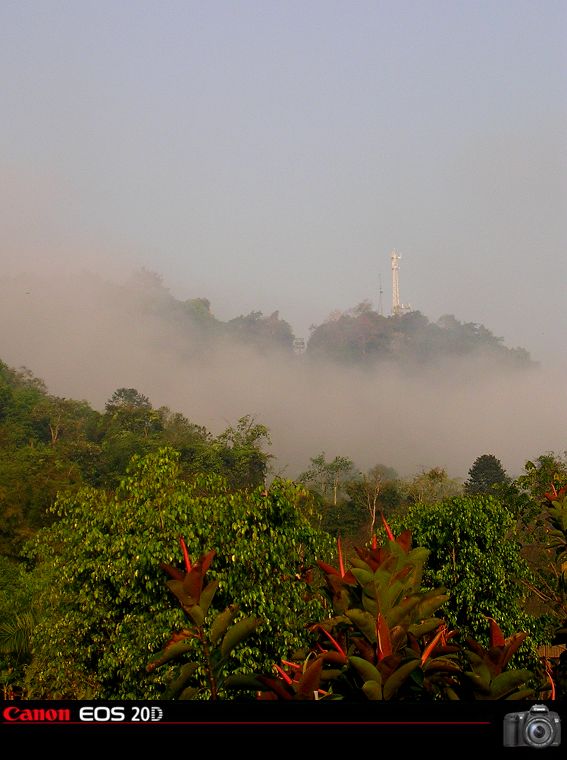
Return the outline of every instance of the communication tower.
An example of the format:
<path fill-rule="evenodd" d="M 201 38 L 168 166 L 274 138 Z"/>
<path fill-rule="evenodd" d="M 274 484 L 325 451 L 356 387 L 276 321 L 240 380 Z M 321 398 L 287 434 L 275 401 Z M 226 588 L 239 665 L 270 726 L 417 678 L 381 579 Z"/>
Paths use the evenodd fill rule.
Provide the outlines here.
<path fill-rule="evenodd" d="M 392 315 L 399 315 L 411 311 L 411 306 L 402 304 L 400 301 L 399 282 L 399 263 L 401 256 L 395 249 L 391 252 L 390 259 L 391 257 L 392 280 Z"/>

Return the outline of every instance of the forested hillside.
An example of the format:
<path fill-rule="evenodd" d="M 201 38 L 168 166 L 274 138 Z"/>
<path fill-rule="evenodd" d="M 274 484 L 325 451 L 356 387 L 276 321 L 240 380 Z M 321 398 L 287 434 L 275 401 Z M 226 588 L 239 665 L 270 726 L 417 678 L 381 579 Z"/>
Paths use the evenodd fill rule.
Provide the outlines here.
<path fill-rule="evenodd" d="M 313 661 L 319 664 L 309 677 L 329 698 L 495 698 L 512 693 L 545 697 L 565 689 L 565 659 L 539 661 L 537 646 L 565 641 L 567 610 L 565 594 L 567 458 L 548 452 L 527 463 L 519 478 L 510 477 L 494 454 L 481 454 L 471 465 L 467 481 L 452 477 L 440 466 L 403 478 L 385 463 L 362 472 L 350 457 L 315 454 L 294 481 L 283 479 L 270 470 L 269 430 L 249 415 L 216 435 L 167 407 L 154 408 L 149 398 L 136 388 L 117 388 L 100 412 L 86 402 L 54 396 L 30 371 L 0 364 L 0 663 L 5 696 L 31 698 L 199 698 L 250 698 L 248 689 L 286 699 L 305 688 L 297 673 Z M 507 669 L 504 692 L 498 682 L 470 683 L 465 661 L 491 647 L 503 647 L 500 668 Z M 469 638 L 454 649 L 454 661 L 439 670 L 446 675 L 432 680 L 426 661 L 433 656 L 443 659 L 449 629 Z M 401 599 L 418 607 L 406 621 L 387 592 L 394 580 Z M 393 605 L 386 617 L 372 618 L 378 598 Z M 421 678 L 405 680 L 418 662 L 414 651 L 421 652 Z M 397 687 L 368 686 L 379 675 Z M 282 683 L 267 676 L 277 664 Z M 376 625 L 380 626 L 381 647 L 376 654 Z"/>
<path fill-rule="evenodd" d="M 98 412 L 86 402 L 50 395 L 43 382 L 27 370 L 15 370 L 0 361 L 0 548 L 4 554 L 17 553 L 23 541 L 50 519 L 49 510 L 59 492 L 75 491 L 85 485 L 113 490 L 118 486 L 133 455 L 145 455 L 167 445 L 179 452 L 181 470 L 187 475 L 202 472 L 222 474 L 233 487 L 254 486 L 264 482 L 269 457 L 261 445 L 268 440 L 268 429 L 246 416 L 217 436 L 166 406 L 154 409 L 149 399 L 135 388 L 119 388 L 109 398 L 103 412 Z"/>
<path fill-rule="evenodd" d="M 267 316 L 258 310 L 223 321 L 215 317 L 213 307 L 207 298 L 194 298 L 183 301 L 174 297 L 156 274 L 141 269 L 126 288 L 131 297 L 140 298 L 145 311 L 187 330 L 187 337 L 198 338 L 200 347 L 204 351 L 224 343 L 240 343 L 262 351 L 275 350 L 289 354 L 293 352 L 296 339 L 303 340 L 307 357 L 354 365 L 372 365 L 378 362 L 388 362 L 405 366 L 435 364 L 447 358 L 484 356 L 500 366 L 527 367 L 533 365 L 526 349 L 505 347 L 503 338 L 496 336 L 482 324 L 461 322 L 454 315 L 444 315 L 435 323 L 418 311 L 392 316 L 383 316 L 374 311 L 369 302 L 364 302 L 345 312 L 335 311 L 320 325 L 312 325 L 309 336 L 294 335 L 291 325 L 281 317 L 277 310 Z"/>
<path fill-rule="evenodd" d="M 366 303 L 362 303 L 350 311 L 334 313 L 322 324 L 313 329 L 307 345 L 308 356 L 327 358 L 344 364 L 355 363 L 367 365 L 382 361 L 388 361 L 405 367 L 434 364 L 448 358 L 483 356 L 500 365 L 527 367 L 532 364 L 528 353 L 522 348 L 507 349 L 502 340 L 481 324 L 461 322 L 452 315 L 444 315 L 436 322 L 430 322 L 419 310 L 389 317 L 381 316 Z"/>

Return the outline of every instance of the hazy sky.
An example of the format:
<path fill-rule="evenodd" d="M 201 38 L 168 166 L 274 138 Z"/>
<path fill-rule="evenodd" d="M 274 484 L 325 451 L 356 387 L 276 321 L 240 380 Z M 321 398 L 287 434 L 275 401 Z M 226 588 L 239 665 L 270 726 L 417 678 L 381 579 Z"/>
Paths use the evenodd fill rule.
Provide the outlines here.
<path fill-rule="evenodd" d="M 98 259 L 103 267 L 142 265 L 159 272 L 178 297 L 208 296 L 217 317 L 224 319 L 256 309 L 269 313 L 277 308 L 303 338 L 334 309 L 347 309 L 368 298 L 378 306 L 378 280 L 382 276 L 385 312 L 391 308 L 390 250 L 401 251 L 401 297 L 433 320 L 448 312 L 463 320 L 481 322 L 511 345 L 523 345 L 539 360 L 563 344 L 566 324 L 567 240 L 566 161 L 567 4 L 562 0 L 449 0 L 347 0 L 131 1 L 79 0 L 5 0 L 0 4 L 1 150 L 1 252 L 5 271 L 18 271 L 61 260 L 81 264 Z"/>
<path fill-rule="evenodd" d="M 391 307 L 390 250 L 401 252 L 401 298 L 433 320 L 446 313 L 485 325 L 509 345 L 526 347 L 544 368 L 538 381 L 527 380 L 510 395 L 507 383 L 484 387 L 476 399 L 451 395 L 449 412 L 433 381 L 421 397 L 419 384 L 402 392 L 394 379 L 387 391 L 404 413 L 391 406 L 369 418 L 363 449 L 368 460 L 403 466 L 405 453 L 416 447 L 406 465 L 448 463 L 460 471 L 483 451 L 505 452 L 513 465 L 548 448 L 562 449 L 565 413 L 564 373 L 550 360 L 563 359 L 567 321 L 567 3 L 563 0 L 374 0 L 238 0 L 130 0 L 3 0 L 0 4 L 0 179 L 0 273 L 21 276 L 2 285 L 0 357 L 16 366 L 24 363 L 47 380 L 51 391 L 102 403 L 118 385 L 133 384 L 158 402 L 178 406 L 198 422 L 217 425 L 253 411 L 269 424 L 283 425 L 276 436 L 294 452 L 299 428 L 290 428 L 288 408 L 296 411 L 298 426 L 308 418 L 313 392 L 340 412 L 333 417 L 322 404 L 305 430 L 305 456 L 321 451 L 359 456 L 344 427 L 353 416 L 352 378 L 324 376 L 320 390 L 295 379 L 283 384 L 276 406 L 259 379 L 272 373 L 270 387 L 278 389 L 279 374 L 266 366 L 222 364 L 224 380 L 214 394 L 213 367 L 198 388 L 185 364 L 176 380 L 173 353 L 161 364 L 128 322 L 127 307 L 102 309 L 83 279 L 62 278 L 62 267 L 114 275 L 142 266 L 158 272 L 177 298 L 209 297 L 216 317 L 225 320 L 253 310 L 278 311 L 303 338 L 334 309 L 345 310 L 368 298 L 376 308 L 381 275 L 385 314 Z M 396 454 L 367 448 L 382 423 L 382 441 L 392 441 L 392 429 L 405 431 Z M 59 286 L 28 292 L 26 276 L 47 270 L 59 277 Z M 360 386 L 358 399 L 363 408 L 377 398 L 375 386 Z M 482 415 L 489 403 L 501 410 L 498 417 Z M 436 448 L 431 448 L 431 431 L 438 427 Z M 191 387 L 192 401 L 184 403 L 184 388 Z M 161 343 L 148 326 L 153 347 Z"/>

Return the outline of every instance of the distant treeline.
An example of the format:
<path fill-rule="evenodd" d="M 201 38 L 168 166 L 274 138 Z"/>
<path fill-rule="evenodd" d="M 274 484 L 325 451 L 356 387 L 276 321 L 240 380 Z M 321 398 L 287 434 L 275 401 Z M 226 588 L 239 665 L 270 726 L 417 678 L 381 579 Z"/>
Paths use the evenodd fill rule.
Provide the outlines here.
<path fill-rule="evenodd" d="M 260 485 L 264 481 L 269 457 L 261 448 L 268 436 L 267 428 L 246 416 L 217 436 L 165 406 L 155 409 L 148 398 L 134 388 L 118 388 L 109 399 L 103 412 L 98 412 L 87 402 L 50 395 L 44 383 L 26 369 L 15 370 L 0 361 L 0 554 L 17 555 L 22 543 L 50 520 L 49 510 L 59 493 L 79 490 L 83 485 L 113 490 L 118 486 L 132 457 L 137 454 L 143 456 L 167 445 L 179 452 L 182 471 L 186 476 L 199 472 L 215 473 L 226 478 L 232 488 Z"/>
<path fill-rule="evenodd" d="M 368 302 L 364 302 L 345 312 L 335 311 L 321 324 L 311 326 L 308 340 L 295 335 L 289 323 L 281 318 L 277 310 L 266 317 L 261 311 L 254 311 L 223 322 L 215 317 L 208 298 L 199 298 L 182 301 L 175 298 L 163 285 L 159 276 L 144 270 L 136 274 L 135 285 L 143 289 L 145 308 L 187 329 L 206 346 L 219 341 L 236 341 L 263 351 L 275 349 L 290 354 L 297 350 L 300 343 L 304 357 L 354 365 L 375 365 L 378 361 L 403 365 L 422 365 L 435 364 L 444 359 L 481 355 L 493 359 L 497 364 L 515 367 L 528 367 L 534 365 L 528 353 L 524 348 L 509 348 L 504 345 L 502 337 L 497 337 L 482 324 L 460 321 L 452 315 L 444 315 L 434 323 L 417 310 L 394 316 L 383 316 L 374 311 Z"/>

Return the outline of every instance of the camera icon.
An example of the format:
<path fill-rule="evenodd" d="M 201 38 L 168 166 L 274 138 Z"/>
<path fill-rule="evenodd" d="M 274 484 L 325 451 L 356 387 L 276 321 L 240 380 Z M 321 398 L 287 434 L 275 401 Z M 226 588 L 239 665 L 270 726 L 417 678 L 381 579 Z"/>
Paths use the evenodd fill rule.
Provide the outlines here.
<path fill-rule="evenodd" d="M 559 746 L 561 742 L 561 724 L 559 714 L 551 711 L 544 705 L 535 704 L 528 711 L 508 714 L 504 716 L 503 733 L 503 745 L 510 747 L 523 747 L 527 746 L 537 748 Z"/>

